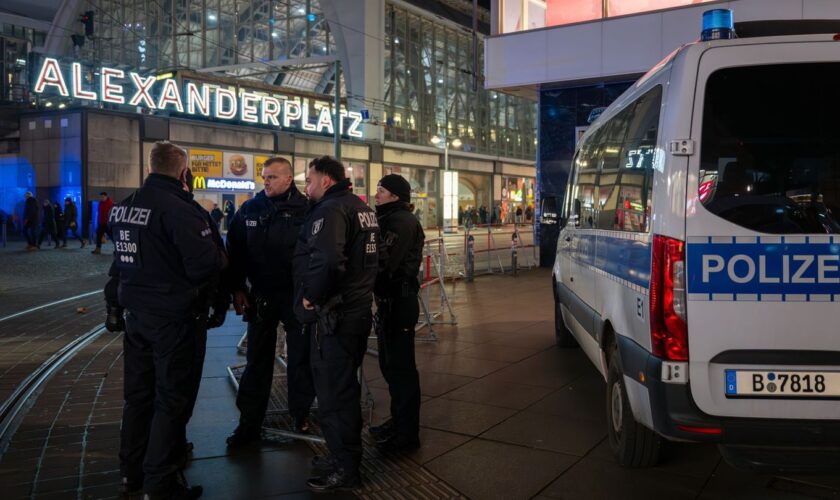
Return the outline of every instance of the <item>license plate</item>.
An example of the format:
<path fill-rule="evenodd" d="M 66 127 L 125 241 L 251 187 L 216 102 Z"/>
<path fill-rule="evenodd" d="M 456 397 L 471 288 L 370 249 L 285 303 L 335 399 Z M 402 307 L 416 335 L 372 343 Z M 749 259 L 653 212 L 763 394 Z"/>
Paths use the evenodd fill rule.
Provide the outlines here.
<path fill-rule="evenodd" d="M 840 372 L 794 371 L 752 370 L 725 370 L 725 393 L 727 397 L 761 397 L 828 398 L 840 396 Z"/>

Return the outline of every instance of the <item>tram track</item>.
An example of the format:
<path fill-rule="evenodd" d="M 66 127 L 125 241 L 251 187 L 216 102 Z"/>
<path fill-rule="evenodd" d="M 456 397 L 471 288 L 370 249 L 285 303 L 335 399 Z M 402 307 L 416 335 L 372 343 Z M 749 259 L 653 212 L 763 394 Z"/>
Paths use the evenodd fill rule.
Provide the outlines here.
<path fill-rule="evenodd" d="M 55 353 L 25 378 L 5 401 L 0 406 L 0 457 L 5 450 L 14 432 L 16 425 L 25 412 L 31 407 L 44 385 L 61 367 L 105 331 L 104 325 L 99 325 L 71 341 Z"/>
<path fill-rule="evenodd" d="M 50 301 L 0 318 L 0 390 L 0 421 L 0 457 L 5 451 L 18 425 L 32 406 L 48 380 L 70 360 L 106 330 L 101 323 L 103 304 L 89 304 L 90 297 L 102 291 L 96 290 Z"/>

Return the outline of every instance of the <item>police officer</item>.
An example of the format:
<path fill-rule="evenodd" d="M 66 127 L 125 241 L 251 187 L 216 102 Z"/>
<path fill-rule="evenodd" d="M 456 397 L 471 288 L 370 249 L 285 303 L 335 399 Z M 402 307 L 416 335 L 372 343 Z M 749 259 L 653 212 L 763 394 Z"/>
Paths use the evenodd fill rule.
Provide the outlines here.
<path fill-rule="evenodd" d="M 361 429 L 362 421 L 360 403 L 361 390 L 356 373 L 362 363 L 372 322 L 372 293 L 378 266 L 378 224 L 374 212 L 360 199 L 353 194 L 343 164 L 329 157 L 321 157 L 310 162 L 306 179 L 306 191 L 314 204 L 301 233 L 302 240 L 296 252 L 296 293 L 299 298 L 296 306 L 299 317 L 313 329 L 311 340 L 311 363 L 314 383 L 319 405 L 319 419 L 330 455 L 319 459 L 321 464 L 327 464 L 326 470 L 318 474 L 318 456 L 314 462 L 316 472 L 307 483 L 315 491 L 351 489 L 360 485 L 359 469 L 362 455 Z"/>
<path fill-rule="evenodd" d="M 389 386 L 391 419 L 377 427 L 368 429 L 381 448 L 391 451 L 411 450 L 419 447 L 420 388 L 414 349 L 415 328 L 419 315 L 418 293 L 419 289 L 418 276 L 425 236 L 419 223 L 412 213 L 409 205 L 411 186 L 402 176 L 391 174 L 383 177 L 378 184 L 375 199 L 377 216 L 380 228 L 380 267 L 374 290 L 377 308 L 376 332 L 377 336 L 380 369 Z"/>
<path fill-rule="evenodd" d="M 135 491 L 141 484 L 146 498 L 196 498 L 201 495 L 201 487 L 188 487 L 180 471 L 183 464 L 186 423 L 191 409 L 196 375 L 195 364 L 199 362 L 197 340 L 201 328 L 198 311 L 206 307 L 210 284 L 225 264 L 225 256 L 216 243 L 206 215 L 194 204 L 184 182 L 186 167 L 186 153 L 172 143 L 160 142 L 154 145 L 150 155 L 151 172 L 140 189 L 112 209 L 108 221 L 115 241 L 114 264 L 118 278 L 118 303 L 126 309 L 124 347 L 124 407 L 121 431 L 120 462 L 124 491 Z"/>
<path fill-rule="evenodd" d="M 278 323 L 282 322 L 287 338 L 287 370 L 289 409 L 296 432 L 308 432 L 308 415 L 314 396 L 309 359 L 309 341 L 294 313 L 292 262 L 299 232 L 308 210 L 308 202 L 294 184 L 292 167 L 288 160 L 277 156 L 266 161 L 262 173 L 265 188 L 253 199 L 245 202 L 233 217 L 228 234 L 227 245 L 231 261 L 230 274 L 236 312 L 248 320 L 247 343 L 247 364 L 240 382 L 237 398 L 237 405 L 241 413 L 239 426 L 227 439 L 228 447 L 238 447 L 259 438 L 272 386 Z"/>

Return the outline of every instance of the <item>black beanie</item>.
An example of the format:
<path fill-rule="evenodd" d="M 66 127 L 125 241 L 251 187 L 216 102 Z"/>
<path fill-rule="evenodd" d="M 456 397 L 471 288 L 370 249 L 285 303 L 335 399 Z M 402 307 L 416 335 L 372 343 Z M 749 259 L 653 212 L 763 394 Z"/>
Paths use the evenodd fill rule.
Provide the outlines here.
<path fill-rule="evenodd" d="M 400 201 L 408 203 L 410 202 L 411 191 L 411 187 L 408 181 L 401 176 L 396 174 L 387 174 L 379 181 L 379 185 L 386 189 L 394 195 L 398 197 Z"/>

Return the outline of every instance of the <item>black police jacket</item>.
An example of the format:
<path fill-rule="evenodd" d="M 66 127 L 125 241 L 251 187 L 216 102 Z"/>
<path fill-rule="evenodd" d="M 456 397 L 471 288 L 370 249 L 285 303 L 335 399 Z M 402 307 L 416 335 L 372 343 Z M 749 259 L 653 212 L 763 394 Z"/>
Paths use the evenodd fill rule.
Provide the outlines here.
<path fill-rule="evenodd" d="M 295 310 L 300 320 L 307 323 L 314 321 L 312 314 L 303 310 L 301 303 L 303 297 L 316 306 L 323 306 L 340 298 L 339 310 L 370 309 L 372 302 L 372 293 L 378 266 L 378 247 L 379 231 L 377 219 L 372 209 L 350 191 L 350 181 L 345 181 L 330 188 L 319 202 L 313 205 L 301 232 L 295 255 L 295 273 L 296 287 Z"/>
<path fill-rule="evenodd" d="M 143 186 L 132 195 L 113 207 L 109 216 L 109 224 L 115 246 L 114 265 L 119 277 L 118 296 L 119 304 L 130 311 L 174 318 L 182 318 L 195 312 L 208 284 L 224 266 L 226 258 L 214 239 L 206 212 L 194 203 L 191 194 L 184 191 L 179 180 L 159 174 L 150 174 Z"/>
<path fill-rule="evenodd" d="M 425 235 L 420 224 L 411 212 L 408 203 L 398 201 L 376 207 L 376 211 L 380 228 L 380 263 L 374 291 L 377 297 L 386 298 L 395 298 L 415 295 L 419 289 L 418 275 L 421 262 Z"/>
<path fill-rule="evenodd" d="M 234 215 L 227 236 L 227 246 L 230 259 L 230 286 L 232 290 L 246 290 L 246 280 L 251 283 L 252 291 L 267 296 L 285 296 L 291 298 L 293 294 L 292 261 L 299 233 L 308 211 L 308 201 L 292 183 L 286 193 L 270 198 L 262 191 L 253 199 L 245 202 Z"/>

